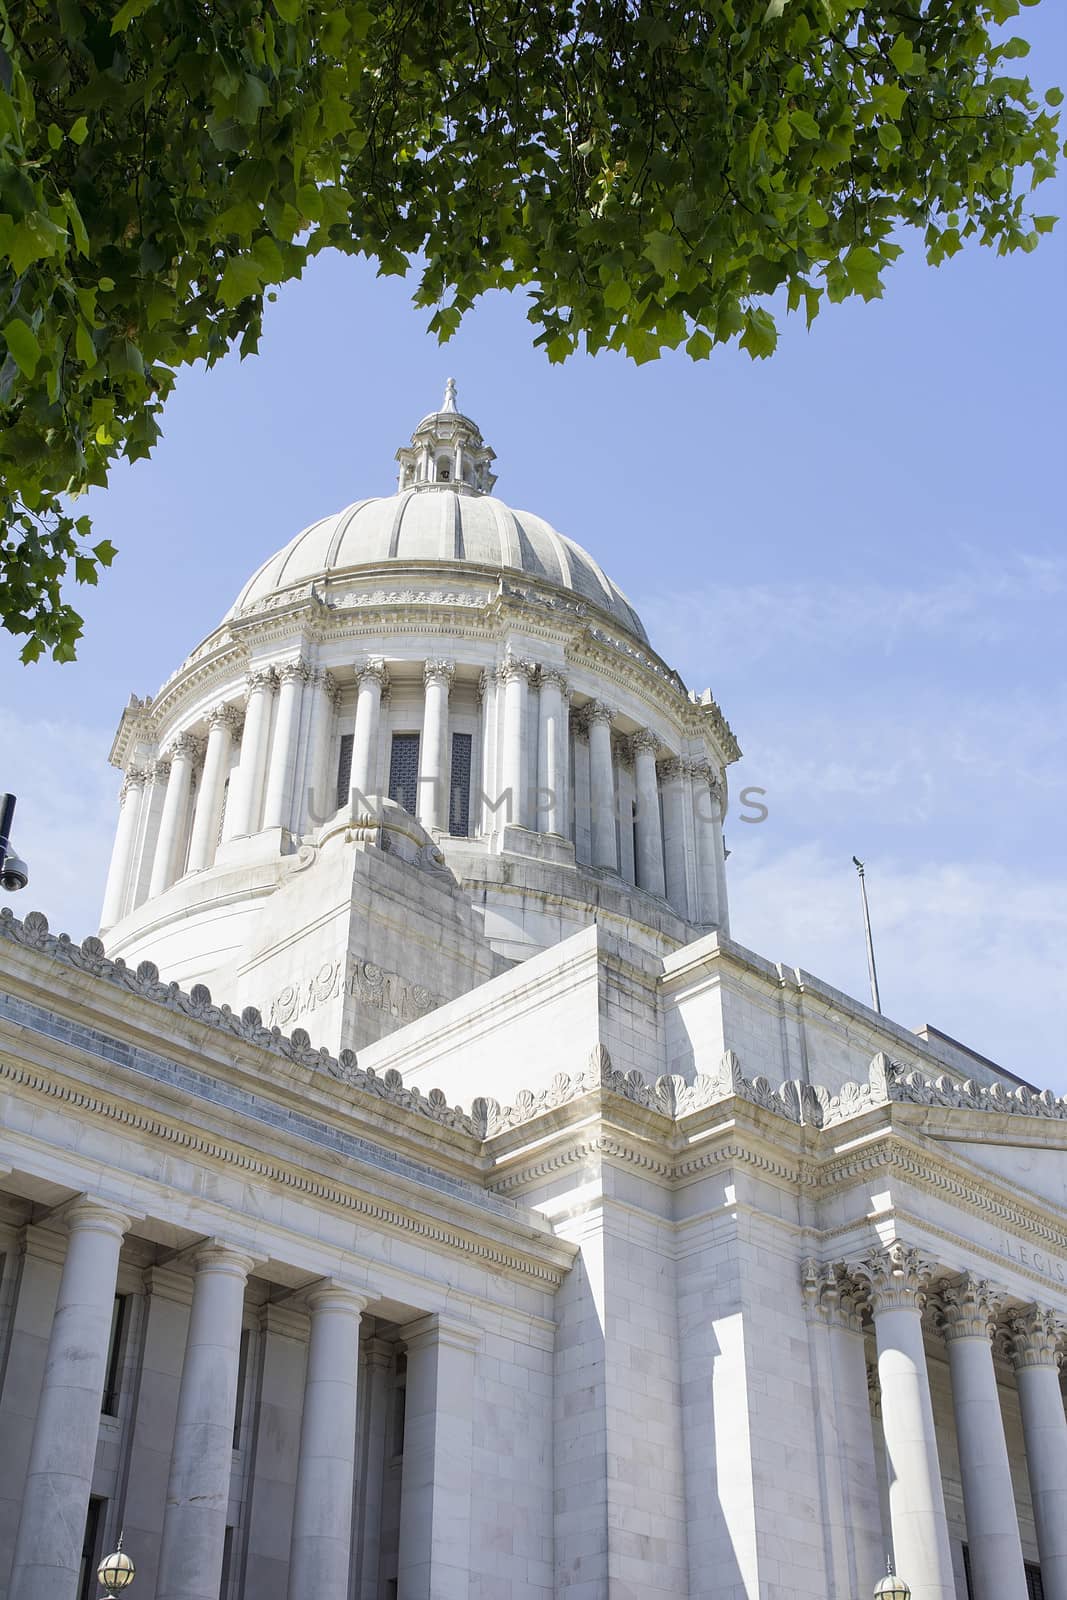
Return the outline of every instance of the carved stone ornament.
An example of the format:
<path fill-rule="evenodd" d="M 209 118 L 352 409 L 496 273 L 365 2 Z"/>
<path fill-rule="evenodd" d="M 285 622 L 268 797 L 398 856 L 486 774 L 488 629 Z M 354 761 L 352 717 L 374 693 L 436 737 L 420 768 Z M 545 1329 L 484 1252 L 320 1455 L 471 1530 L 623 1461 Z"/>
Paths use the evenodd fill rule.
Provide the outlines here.
<path fill-rule="evenodd" d="M 1011 1359 L 1017 1368 L 1040 1366 L 1060 1367 L 1067 1355 L 1067 1323 L 1053 1311 L 1035 1304 L 1013 1313 L 1008 1320 Z"/>
<path fill-rule="evenodd" d="M 341 697 L 339 686 L 329 669 L 322 669 L 320 677 L 321 687 L 332 707 L 336 710 L 339 705 Z"/>
<path fill-rule="evenodd" d="M 654 754 L 658 747 L 658 740 L 655 734 L 648 728 L 638 728 L 631 737 L 631 744 L 635 757 L 642 752 L 650 752 Z"/>
<path fill-rule="evenodd" d="M 582 712 L 589 726 L 601 722 L 610 725 L 617 713 L 614 708 L 599 700 L 592 700 L 582 708 Z"/>
<path fill-rule="evenodd" d="M 190 762 L 195 762 L 200 759 L 203 749 L 203 742 L 190 732 L 184 731 L 175 738 L 171 743 L 166 754 L 172 762 L 177 759 L 183 759 Z"/>
<path fill-rule="evenodd" d="M 870 1413 L 873 1418 L 880 1420 L 882 1415 L 882 1396 L 877 1364 L 876 1362 L 867 1362 L 867 1379 Z"/>
<path fill-rule="evenodd" d="M 483 668 L 479 673 L 475 690 L 477 703 L 481 705 L 484 700 L 491 680 L 489 672 Z"/>
<path fill-rule="evenodd" d="M 423 676 L 425 685 L 429 687 L 431 683 L 441 683 L 450 689 L 455 675 L 456 667 L 454 661 L 447 659 L 429 659 L 424 662 Z"/>
<path fill-rule="evenodd" d="M 588 741 L 588 726 L 584 715 L 581 711 L 571 710 L 569 717 L 569 731 L 573 738 L 584 743 Z"/>
<path fill-rule="evenodd" d="M 280 664 L 277 669 L 277 676 L 280 683 L 291 682 L 307 682 L 310 675 L 310 669 L 307 662 L 301 657 L 297 657 Z"/>
<path fill-rule="evenodd" d="M 1003 1291 L 989 1282 L 965 1271 L 956 1278 L 947 1280 L 939 1284 L 937 1296 L 931 1303 L 935 1325 L 947 1341 L 957 1338 L 990 1338 L 1003 1302 Z"/>
<path fill-rule="evenodd" d="M 236 705 L 221 703 L 213 707 L 208 718 L 209 730 L 219 727 L 228 729 L 232 737 L 236 737 L 242 725 L 242 715 L 240 710 Z"/>
<path fill-rule="evenodd" d="M 249 699 L 256 691 L 263 690 L 273 693 L 277 688 L 277 675 L 273 667 L 266 667 L 250 671 L 246 677 L 246 688 Z"/>
<path fill-rule="evenodd" d="M 524 678 L 529 682 L 537 670 L 536 663 L 508 654 L 497 670 L 497 675 L 500 682 L 505 684 L 519 678 Z"/>
<path fill-rule="evenodd" d="M 807 1258 L 801 1266 L 801 1283 L 804 1296 L 810 1311 L 819 1313 L 829 1324 L 861 1333 L 863 1325 L 862 1314 L 863 1298 L 840 1263 L 821 1263 L 813 1258 Z"/>
<path fill-rule="evenodd" d="M 126 771 L 120 793 L 120 804 L 124 803 L 129 794 L 142 789 L 149 775 L 145 769 L 137 766 L 130 766 Z"/>
<path fill-rule="evenodd" d="M 935 1264 L 917 1248 L 897 1239 L 848 1265 L 849 1276 L 868 1301 L 875 1316 L 884 1310 L 901 1309 L 922 1310 Z"/>
<path fill-rule="evenodd" d="M 361 685 L 365 680 L 377 682 L 379 689 L 383 691 L 388 687 L 389 678 L 384 659 L 380 657 L 371 657 L 356 665 L 355 674 L 357 685 Z"/>
<path fill-rule="evenodd" d="M 566 697 L 569 692 L 569 680 L 563 671 L 559 668 L 542 666 L 539 671 L 539 679 L 541 686 L 552 685 L 558 687 L 562 696 Z"/>
<path fill-rule="evenodd" d="M 164 786 L 169 782 L 171 764 L 168 755 L 162 755 L 152 760 L 148 767 L 148 778 L 153 785 Z"/>
<path fill-rule="evenodd" d="M 682 758 L 678 756 L 671 756 L 657 762 L 657 770 L 661 781 L 669 783 L 683 778 L 688 773 L 688 763 Z"/>

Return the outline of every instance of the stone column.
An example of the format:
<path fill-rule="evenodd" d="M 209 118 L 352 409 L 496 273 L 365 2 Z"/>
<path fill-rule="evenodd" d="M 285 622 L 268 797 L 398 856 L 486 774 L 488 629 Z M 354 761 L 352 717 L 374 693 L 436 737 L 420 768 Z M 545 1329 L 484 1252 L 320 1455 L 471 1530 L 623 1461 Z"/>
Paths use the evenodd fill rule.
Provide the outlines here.
<path fill-rule="evenodd" d="M 636 865 L 638 886 L 657 896 L 664 897 L 666 889 L 662 832 L 656 760 L 657 738 L 649 729 L 640 729 L 633 735 L 636 793 Z"/>
<path fill-rule="evenodd" d="M 504 689 L 504 710 L 502 782 L 504 805 L 504 816 L 513 825 L 530 827 L 529 780 L 526 746 L 529 681 L 532 664 L 509 656 L 499 669 L 499 677 Z"/>
<path fill-rule="evenodd" d="M 229 796 L 224 824 L 224 837 L 228 840 L 258 831 L 261 811 L 262 789 L 272 708 L 272 698 L 277 686 L 277 678 L 272 668 L 258 669 L 248 675 L 244 725 L 239 761 L 231 776 Z"/>
<path fill-rule="evenodd" d="M 82 1195 L 65 1214 L 69 1238 L 56 1304 L 14 1549 L 10 1600 L 74 1600 L 98 1439 L 120 1249 L 131 1219 L 109 1204 Z"/>
<path fill-rule="evenodd" d="M 1067 1326 L 1053 1312 L 1035 1305 L 1016 1313 L 1010 1320 L 1012 1356 L 1019 1394 L 1028 1472 L 1045 1600 L 1067 1600 L 1067 1418 L 1058 1376 L 1067 1340 Z"/>
<path fill-rule="evenodd" d="M 918 1250 L 898 1240 L 873 1251 L 854 1269 L 857 1280 L 866 1285 L 875 1324 L 883 1429 L 890 1482 L 890 1513 L 896 1569 L 910 1585 L 914 1600 L 955 1600 L 955 1584 L 922 1329 L 922 1312 L 932 1267 Z"/>
<path fill-rule="evenodd" d="M 353 748 L 351 768 L 351 787 L 361 794 L 368 795 L 376 792 L 380 712 L 382 693 L 388 681 L 384 660 L 370 659 L 357 668 L 356 679 L 358 687 L 353 739 Z"/>
<path fill-rule="evenodd" d="M 212 711 L 209 718 L 209 731 L 201 783 L 195 806 L 188 864 L 188 871 L 200 870 L 211 865 L 214 859 L 224 801 L 226 779 L 229 772 L 232 744 L 240 726 L 240 714 L 236 707 L 220 703 Z"/>
<path fill-rule="evenodd" d="M 684 763 L 679 757 L 671 757 L 659 764 L 658 770 L 662 786 L 666 896 L 671 906 L 681 917 L 692 920 L 688 902 L 685 846 L 684 807 Z"/>
<path fill-rule="evenodd" d="M 347 1600 L 352 1549 L 352 1525 L 357 1407 L 357 1383 L 360 1317 L 369 1299 L 340 1285 L 331 1284 L 316 1289 L 309 1298 L 311 1321 L 289 1569 L 288 1600 Z"/>
<path fill-rule="evenodd" d="M 612 708 L 594 700 L 585 709 L 589 733 L 590 755 L 591 865 L 618 872 L 614 776 L 611 735 Z"/>
<path fill-rule="evenodd" d="M 203 1245 L 195 1254 L 195 1271 L 188 1337 L 182 1369 L 155 1600 L 218 1600 L 230 1486 L 244 1292 L 254 1258 L 216 1239 Z"/>
<path fill-rule="evenodd" d="M 817 1389 L 816 1414 L 823 1482 L 828 1553 L 834 1584 L 832 1592 L 841 1596 L 868 1597 L 884 1572 L 885 1551 L 869 1395 L 865 1337 L 860 1306 L 841 1264 L 827 1265 L 808 1260 L 802 1267 L 802 1282 L 809 1309 Z"/>
<path fill-rule="evenodd" d="M 186 821 L 193 768 L 200 751 L 200 741 L 190 733 L 184 731 L 174 742 L 167 754 L 170 767 L 147 897 L 153 898 L 166 890 L 180 873 L 178 854 Z"/>
<path fill-rule="evenodd" d="M 701 923 L 719 926 L 719 888 L 714 839 L 717 832 L 721 835 L 721 813 L 719 809 L 718 792 L 711 765 L 706 760 L 694 762 L 691 766 L 693 815 L 693 830 L 695 845 L 698 897 L 697 916 Z"/>
<path fill-rule="evenodd" d="M 147 899 L 151 880 L 162 815 L 170 773 L 170 762 L 165 756 L 158 756 L 149 763 L 147 770 L 147 781 L 142 800 L 139 840 L 135 848 L 135 862 L 128 909 L 135 909 Z"/>
<path fill-rule="evenodd" d="M 1009 1461 L 992 1352 L 991 1336 L 1000 1298 L 991 1285 L 967 1272 L 942 1287 L 937 1306 L 938 1324 L 947 1343 L 974 1600 L 1027 1600 L 1026 1578 Z"/>
<path fill-rule="evenodd" d="M 424 715 L 420 747 L 417 811 L 418 819 L 426 829 L 448 832 L 449 750 L 448 702 L 455 666 L 453 662 L 445 660 L 429 660 L 424 663 Z"/>
<path fill-rule="evenodd" d="M 565 675 L 556 668 L 542 668 L 540 676 L 538 760 L 538 831 L 561 836 L 565 831 L 565 811 L 566 737 L 568 727 L 567 682 Z"/>
<path fill-rule="evenodd" d="M 262 824 L 264 828 L 288 828 L 290 824 L 295 773 L 301 697 L 310 672 L 303 658 L 296 658 L 282 664 L 277 670 L 279 696 L 267 775 Z"/>
<path fill-rule="evenodd" d="M 724 788 L 720 782 L 712 779 L 711 794 L 712 821 L 710 832 L 717 886 L 717 925 L 724 935 L 729 936 L 729 912 L 726 879 L 726 856 L 724 834 Z"/>
<path fill-rule="evenodd" d="M 101 917 L 101 927 L 107 929 L 120 919 L 124 912 L 130 883 L 130 871 L 140 821 L 146 774 L 143 769 L 132 765 L 126 772 L 120 795 L 120 815 L 108 875 Z"/>
<path fill-rule="evenodd" d="M 359 1600 L 380 1600 L 379 1573 L 385 1463 L 389 1416 L 390 1388 L 389 1379 L 393 1364 L 391 1347 L 378 1339 L 367 1340 L 365 1352 L 366 1453 L 363 1464 L 363 1472 L 359 1558 L 360 1583 L 356 1592 Z"/>
<path fill-rule="evenodd" d="M 406 1400 L 399 1540 L 399 1595 L 405 1600 L 469 1600 L 473 1437 L 474 1357 L 480 1336 L 474 1328 L 429 1315 L 402 1330 L 407 1350 Z"/>
<path fill-rule="evenodd" d="M 328 769 L 331 746 L 332 719 L 339 699 L 336 683 L 329 670 L 319 669 L 311 674 L 311 705 L 304 780 L 305 792 L 300 796 L 297 808 L 298 827 L 315 830 L 337 811 L 336 786 Z"/>

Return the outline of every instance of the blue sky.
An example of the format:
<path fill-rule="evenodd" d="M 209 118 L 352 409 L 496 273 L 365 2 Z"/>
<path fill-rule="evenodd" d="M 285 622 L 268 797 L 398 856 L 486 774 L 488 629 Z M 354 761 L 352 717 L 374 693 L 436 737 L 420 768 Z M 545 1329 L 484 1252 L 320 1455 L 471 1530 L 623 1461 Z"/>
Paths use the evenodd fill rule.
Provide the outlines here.
<path fill-rule="evenodd" d="M 909 1027 L 928 1021 L 1041 1084 L 1066 1092 L 1067 812 L 1067 563 L 1063 461 L 1067 226 L 1032 255 L 1003 260 L 974 247 L 933 272 L 912 238 L 881 303 L 830 308 L 808 333 L 790 318 L 778 355 L 763 364 L 729 351 L 697 365 L 675 355 L 639 369 L 609 354 L 551 369 L 534 349 L 522 296 L 484 301 L 448 347 L 438 348 L 400 279 L 377 280 L 367 264 L 321 259 L 270 308 L 259 358 L 183 374 L 154 460 L 119 472 L 91 509 L 121 555 L 98 591 L 79 590 L 88 628 L 76 665 L 21 667 L 10 641 L 0 639 L 0 720 L 7 757 L 2 784 L 19 794 L 18 848 L 29 858 L 33 882 L 11 907 L 45 909 L 53 928 L 79 937 L 94 928 L 111 843 L 118 778 L 105 759 L 124 700 L 154 690 L 226 610 L 248 573 L 307 522 L 365 494 L 392 492 L 393 453 L 454 373 L 462 401 L 498 452 L 499 494 L 586 544 L 639 607 L 655 645 L 695 689 L 711 685 L 746 752 L 730 783 L 766 789 L 766 822 L 727 821 L 733 933 L 741 942 L 862 997 L 868 992 L 853 852 L 866 858 L 885 1011 Z M 1022 15 L 1036 81 L 1067 79 L 1067 25 L 1049 0 Z M 1040 192 L 1038 210 L 1067 213 L 1064 185 Z"/>

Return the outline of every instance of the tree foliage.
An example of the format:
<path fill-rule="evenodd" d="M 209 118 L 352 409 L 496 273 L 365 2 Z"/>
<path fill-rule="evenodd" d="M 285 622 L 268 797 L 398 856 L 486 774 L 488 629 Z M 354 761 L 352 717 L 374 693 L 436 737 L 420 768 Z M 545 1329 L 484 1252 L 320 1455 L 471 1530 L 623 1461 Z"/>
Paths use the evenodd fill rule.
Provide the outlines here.
<path fill-rule="evenodd" d="M 735 338 L 754 357 L 773 352 L 782 305 L 814 318 L 824 300 L 878 296 L 906 223 L 921 230 L 933 264 L 974 238 L 1001 251 L 1032 248 L 1053 220 L 1030 213 L 1029 191 L 1055 168 L 1057 90 L 1040 101 L 1014 64 L 1028 47 L 1002 31 L 1018 0 L 719 0 L 713 5 L 660 0 L 170 0 L 0 0 L 0 621 L 28 637 L 22 655 L 71 659 L 82 623 L 60 591 L 65 575 L 93 584 L 115 552 L 70 505 L 76 492 L 105 483 L 111 462 L 148 455 L 179 366 L 257 347 L 265 294 L 326 248 L 366 254 L 387 274 L 417 269 L 416 303 L 433 308 L 431 326 L 444 340 L 486 289 L 526 287 L 538 342 L 556 362 L 577 348 L 623 350 L 640 363 L 682 344 L 695 359 Z"/>

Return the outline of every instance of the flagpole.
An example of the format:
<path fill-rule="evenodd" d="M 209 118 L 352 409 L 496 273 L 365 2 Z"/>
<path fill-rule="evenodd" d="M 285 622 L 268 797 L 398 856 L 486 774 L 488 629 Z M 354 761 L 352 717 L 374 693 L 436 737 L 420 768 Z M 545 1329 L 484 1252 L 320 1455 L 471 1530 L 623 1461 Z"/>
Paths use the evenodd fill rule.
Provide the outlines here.
<path fill-rule="evenodd" d="M 873 1009 L 880 1014 L 882 1010 L 880 1000 L 868 900 L 865 882 L 865 866 L 857 857 L 853 856 L 853 862 L 857 870 L 860 884 L 868 964 Z"/>

